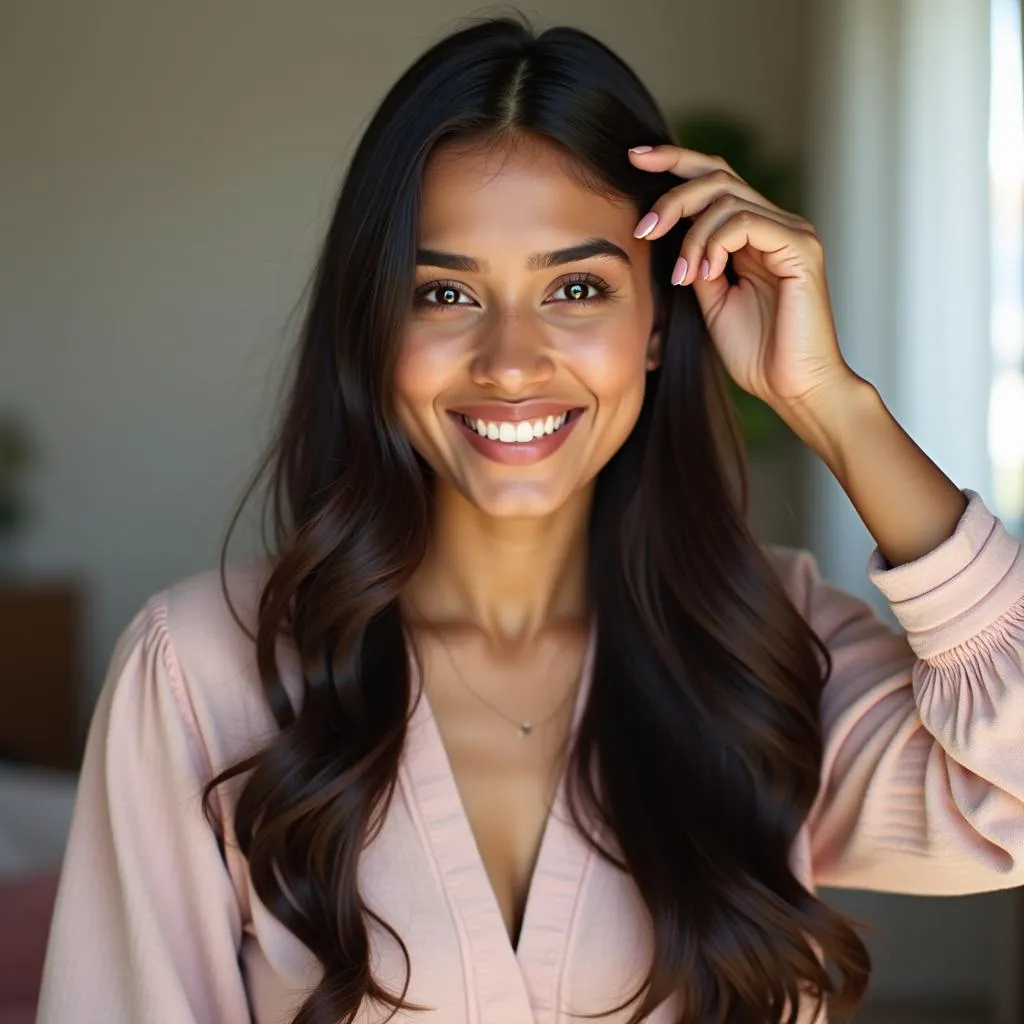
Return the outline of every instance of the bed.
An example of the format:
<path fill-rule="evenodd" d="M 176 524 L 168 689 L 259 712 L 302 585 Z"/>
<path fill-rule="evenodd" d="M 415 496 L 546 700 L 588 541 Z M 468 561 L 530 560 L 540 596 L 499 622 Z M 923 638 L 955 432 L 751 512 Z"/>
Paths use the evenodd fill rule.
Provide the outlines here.
<path fill-rule="evenodd" d="M 34 1024 L 39 985 L 60 865 L 72 813 L 77 777 L 74 772 L 0 759 L 0 1024 Z"/>

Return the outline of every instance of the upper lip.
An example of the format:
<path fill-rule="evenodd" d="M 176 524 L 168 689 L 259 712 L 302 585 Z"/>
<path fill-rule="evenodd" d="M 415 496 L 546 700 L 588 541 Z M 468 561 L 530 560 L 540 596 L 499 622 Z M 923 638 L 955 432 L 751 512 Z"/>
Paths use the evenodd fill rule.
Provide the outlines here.
<path fill-rule="evenodd" d="M 571 403 L 546 400 L 529 400 L 516 403 L 499 403 L 495 402 L 463 405 L 452 408 L 450 412 L 463 415 L 471 419 L 495 422 L 506 422 L 535 421 L 539 419 L 545 419 L 549 416 L 556 417 L 571 410 L 581 408 Z"/>

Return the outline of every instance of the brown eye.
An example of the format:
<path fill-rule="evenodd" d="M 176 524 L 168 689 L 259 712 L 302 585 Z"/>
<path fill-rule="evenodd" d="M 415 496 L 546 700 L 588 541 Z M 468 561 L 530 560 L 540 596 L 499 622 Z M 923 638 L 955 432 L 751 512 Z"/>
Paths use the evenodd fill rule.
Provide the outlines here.
<path fill-rule="evenodd" d="M 450 307 L 472 304 L 472 300 L 468 298 L 463 290 L 454 283 L 436 281 L 419 288 L 416 297 L 416 304 L 435 308 L 442 307 Z"/>
<path fill-rule="evenodd" d="M 552 295 L 552 300 L 569 305 L 587 305 L 604 300 L 611 293 L 611 288 L 599 279 L 593 278 L 589 276 L 569 280 L 560 286 Z"/>
<path fill-rule="evenodd" d="M 572 302 L 586 301 L 594 297 L 588 294 L 591 290 L 595 292 L 598 290 L 588 282 L 572 282 L 561 287 L 558 291 L 564 292 L 565 299 Z"/>

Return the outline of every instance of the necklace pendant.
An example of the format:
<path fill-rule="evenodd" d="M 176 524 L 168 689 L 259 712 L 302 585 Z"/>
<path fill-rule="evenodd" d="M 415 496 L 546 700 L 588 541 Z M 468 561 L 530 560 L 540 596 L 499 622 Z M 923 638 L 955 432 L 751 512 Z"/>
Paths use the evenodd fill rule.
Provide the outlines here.
<path fill-rule="evenodd" d="M 529 736 L 533 729 L 533 724 L 529 721 L 524 721 L 519 724 L 518 729 L 520 737 L 523 738 Z"/>

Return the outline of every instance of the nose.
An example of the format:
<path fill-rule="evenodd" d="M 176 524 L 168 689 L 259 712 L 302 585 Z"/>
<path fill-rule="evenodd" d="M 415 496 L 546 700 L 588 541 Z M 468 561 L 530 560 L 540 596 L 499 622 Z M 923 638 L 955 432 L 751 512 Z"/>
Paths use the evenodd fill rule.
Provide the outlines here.
<path fill-rule="evenodd" d="M 510 313 L 486 325 L 482 333 L 477 350 L 470 363 L 470 374 L 474 384 L 500 391 L 511 396 L 529 393 L 550 380 L 556 369 L 550 355 L 543 328 L 518 313 Z"/>

